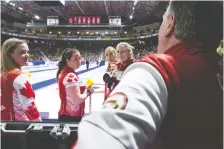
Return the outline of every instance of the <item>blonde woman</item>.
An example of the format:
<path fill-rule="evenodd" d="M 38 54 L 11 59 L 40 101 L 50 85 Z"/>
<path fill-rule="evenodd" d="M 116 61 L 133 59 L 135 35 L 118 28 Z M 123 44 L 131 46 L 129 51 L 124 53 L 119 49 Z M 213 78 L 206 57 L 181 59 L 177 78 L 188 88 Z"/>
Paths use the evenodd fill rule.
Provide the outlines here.
<path fill-rule="evenodd" d="M 105 101 L 106 99 L 109 95 L 112 90 L 111 91 L 111 87 L 112 86 L 108 86 L 108 84 L 110 85 L 110 78 L 114 76 L 116 74 L 112 71 L 116 68 L 117 58 L 117 53 L 116 49 L 111 46 L 110 46 L 106 48 L 105 51 L 105 55 L 106 59 L 108 62 L 108 66 L 106 70 L 106 72 L 103 77 L 103 79 L 105 82 L 105 92 L 104 90 L 105 94 L 104 99 Z"/>
<path fill-rule="evenodd" d="M 114 70 L 116 73 L 117 78 L 119 81 L 121 77 L 126 68 L 134 62 L 133 57 L 133 49 L 135 48 L 126 42 L 122 42 L 120 43 L 116 46 L 116 50 L 118 54 L 118 59 L 119 57 L 120 62 L 116 64 L 116 66 Z"/>
<path fill-rule="evenodd" d="M 114 68 L 115 64 L 116 66 L 117 58 L 117 53 L 116 49 L 110 46 L 106 48 L 105 51 L 105 55 L 106 59 L 108 62 L 108 66 L 106 70 L 106 72 L 112 72 Z"/>
<path fill-rule="evenodd" d="M 41 121 L 40 115 L 37 108 L 34 100 L 35 98 L 35 94 L 32 88 L 27 76 L 21 71 L 21 67 L 27 63 L 29 57 L 28 53 L 29 49 L 27 44 L 25 41 L 15 38 L 10 38 L 3 43 L 1 51 L 1 121 Z"/>
<path fill-rule="evenodd" d="M 107 82 L 106 87 L 110 89 L 108 90 L 110 91 L 106 90 L 105 95 L 105 100 L 120 81 L 123 73 L 127 67 L 133 63 L 133 51 L 134 47 L 129 44 L 125 42 L 122 42 L 118 44 L 116 48 L 117 58 L 118 60 L 119 58 L 119 62 L 114 65 L 111 67 L 112 73 L 110 77 L 104 75 L 104 80 L 107 80 L 104 82 Z"/>

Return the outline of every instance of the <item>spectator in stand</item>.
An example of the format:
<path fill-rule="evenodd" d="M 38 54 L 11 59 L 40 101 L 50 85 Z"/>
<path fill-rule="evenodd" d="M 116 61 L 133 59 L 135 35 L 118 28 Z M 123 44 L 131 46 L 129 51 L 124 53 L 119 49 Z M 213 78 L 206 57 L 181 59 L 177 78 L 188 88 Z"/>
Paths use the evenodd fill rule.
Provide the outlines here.
<path fill-rule="evenodd" d="M 94 112 L 84 118 L 79 125 L 78 134 L 78 140 L 75 149 L 144 149 L 209 149 L 223 149 L 223 68 L 222 70 L 223 63 L 219 62 L 223 59 L 215 52 L 223 36 L 223 1 L 170 1 L 168 8 L 163 17 L 163 21 L 159 31 L 158 42 L 158 50 L 156 54 L 150 54 L 128 67 L 125 71 L 120 82 L 107 99 L 101 111 Z"/>
<path fill-rule="evenodd" d="M 62 53 L 62 57 L 61 60 L 58 65 L 57 80 L 59 87 L 59 94 L 61 101 L 61 106 L 59 112 L 58 111 L 59 117 L 59 121 L 62 122 L 79 122 L 84 114 L 85 104 L 85 100 L 90 96 L 93 91 L 91 87 L 86 88 L 84 83 L 79 79 L 77 73 L 76 75 L 75 70 L 79 68 L 81 64 L 81 56 L 79 51 L 75 49 L 67 49 Z"/>
<path fill-rule="evenodd" d="M 41 121 L 41 118 L 35 103 L 35 94 L 29 81 L 27 76 L 21 71 L 21 67 L 27 63 L 29 56 L 28 52 L 29 50 L 27 43 L 25 41 L 15 38 L 10 38 L 3 43 L 1 51 L 1 121 Z"/>

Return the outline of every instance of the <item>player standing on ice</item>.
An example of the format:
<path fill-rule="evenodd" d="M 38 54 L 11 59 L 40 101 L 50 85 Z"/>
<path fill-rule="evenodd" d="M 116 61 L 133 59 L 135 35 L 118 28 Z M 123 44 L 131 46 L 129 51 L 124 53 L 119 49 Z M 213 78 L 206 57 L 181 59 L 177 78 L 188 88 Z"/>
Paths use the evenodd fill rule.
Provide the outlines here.
<path fill-rule="evenodd" d="M 110 85 L 108 89 L 108 83 L 110 83 L 111 79 L 109 78 L 114 77 L 115 77 L 115 72 L 112 71 L 115 69 L 115 66 L 117 62 L 118 64 L 117 60 L 118 62 L 117 57 L 117 53 L 116 49 L 110 46 L 106 48 L 105 51 L 105 56 L 108 63 L 107 70 L 106 68 L 106 73 L 104 74 L 103 79 L 105 83 L 104 100 L 106 100 L 106 99 L 109 95 L 111 91 Z"/>
<path fill-rule="evenodd" d="M 86 59 L 86 70 L 90 69 L 89 68 L 89 61 L 90 60 Z"/>
<path fill-rule="evenodd" d="M 29 56 L 28 52 L 29 50 L 27 43 L 25 41 L 15 38 L 10 38 L 3 43 L 1 51 L 1 121 L 41 121 L 40 115 L 36 106 L 35 101 L 35 94 L 29 81 L 28 76 L 21 71 L 21 67 L 27 63 Z"/>
<path fill-rule="evenodd" d="M 58 111 L 59 117 L 59 121 L 62 122 L 79 122 L 84 114 L 85 106 L 85 100 L 86 100 L 88 96 L 90 96 L 93 91 L 91 87 L 88 87 L 86 90 L 85 83 L 80 80 L 75 72 L 75 70 L 79 68 L 81 64 L 81 56 L 79 51 L 75 49 L 67 49 L 63 52 L 61 61 L 60 61 L 58 66 L 59 68 L 57 73 L 57 77 L 59 88 L 59 95 L 61 100 L 61 104 L 59 112 Z"/>
<path fill-rule="evenodd" d="M 110 71 L 109 75 L 107 72 L 103 77 L 104 82 L 105 81 L 107 86 L 107 90 L 105 92 L 105 98 L 104 100 L 109 96 L 110 92 L 114 89 L 121 79 L 123 73 L 129 65 L 130 65 L 134 62 L 133 57 L 133 51 L 134 47 L 133 47 L 129 44 L 125 42 L 122 42 L 118 44 L 116 48 L 116 56 L 113 62 L 109 62 L 111 63 L 108 65 L 107 71 Z M 112 50 L 111 47 L 109 47 L 111 51 Z"/>
<path fill-rule="evenodd" d="M 125 71 L 120 82 L 105 103 L 103 111 L 95 112 L 84 118 L 79 125 L 78 136 L 78 140 L 75 149 L 174 149 L 223 149 L 223 84 L 222 80 L 223 76 L 222 64 L 219 63 L 221 59 L 216 52 L 216 50 L 222 38 L 223 30 L 223 2 L 207 1 L 171 1 L 167 10 L 163 16 L 163 21 L 159 31 L 159 35 L 158 54 L 151 54 L 141 59 L 140 62 L 133 64 L 129 67 Z"/>

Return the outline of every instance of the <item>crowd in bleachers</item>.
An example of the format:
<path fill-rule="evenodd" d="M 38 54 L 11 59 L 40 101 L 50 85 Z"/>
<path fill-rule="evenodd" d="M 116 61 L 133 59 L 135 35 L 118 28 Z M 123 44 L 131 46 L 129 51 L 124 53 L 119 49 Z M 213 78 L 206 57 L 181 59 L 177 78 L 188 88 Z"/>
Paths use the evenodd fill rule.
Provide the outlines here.
<path fill-rule="evenodd" d="M 43 37 L 48 36 L 55 36 L 59 38 L 62 37 L 72 37 L 70 38 L 79 37 L 86 38 L 103 37 L 107 38 L 108 37 L 113 37 L 117 38 L 122 37 L 134 37 L 145 36 L 151 34 L 158 33 L 159 26 L 154 26 L 150 28 L 136 29 L 132 31 L 128 31 L 124 30 L 120 31 L 120 30 L 115 31 L 111 31 L 99 32 L 83 30 L 77 31 L 61 30 L 54 30 L 40 29 L 26 28 L 16 27 L 9 23 L 4 23 L 6 24 L 1 23 L 2 31 L 19 34 L 27 35 L 31 35 Z"/>
<path fill-rule="evenodd" d="M 118 43 L 118 41 L 81 41 L 77 42 L 57 40 L 49 40 L 29 39 L 25 39 L 28 44 L 30 49 L 29 53 L 30 55 L 29 60 L 32 61 L 44 60 L 45 61 L 59 61 L 61 56 L 64 49 L 69 48 L 77 48 L 80 52 L 82 56 L 83 60 L 83 61 L 87 59 L 90 61 L 94 61 L 99 60 L 101 54 L 103 54 L 106 47 L 108 46 L 112 46 L 115 48 Z M 156 38 L 141 40 L 136 40 L 128 41 L 135 49 L 133 50 L 134 58 L 137 59 L 147 54 L 148 52 L 156 50 L 155 46 L 157 41 L 157 37 L 154 37 Z M 10 37 L 6 35 L 2 35 L 2 41 L 3 41 Z"/>

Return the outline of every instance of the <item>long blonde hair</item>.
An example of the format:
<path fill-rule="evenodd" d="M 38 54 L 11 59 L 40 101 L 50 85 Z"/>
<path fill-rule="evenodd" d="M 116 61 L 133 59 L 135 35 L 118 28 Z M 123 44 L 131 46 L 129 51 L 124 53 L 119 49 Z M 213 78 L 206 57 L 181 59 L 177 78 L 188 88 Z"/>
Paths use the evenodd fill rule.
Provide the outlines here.
<path fill-rule="evenodd" d="M 1 70 L 0 74 L 2 74 L 9 71 L 17 68 L 20 69 L 19 65 L 17 64 L 16 63 L 12 58 L 10 54 L 12 54 L 17 47 L 17 46 L 21 44 L 26 43 L 24 40 L 22 40 L 15 38 L 9 38 L 11 39 L 7 39 L 3 44 L 1 50 Z"/>
<path fill-rule="evenodd" d="M 116 63 L 118 59 L 117 58 L 117 52 L 115 48 L 111 46 L 110 46 L 105 49 L 105 53 L 108 52 L 112 54 L 114 58 L 114 59 Z M 109 61 L 108 63 L 108 65 L 106 71 L 106 72 L 110 72 L 111 71 L 110 68 L 111 70 L 111 65 Z"/>
<path fill-rule="evenodd" d="M 110 46 L 106 48 L 105 51 L 105 52 L 109 51 L 108 52 L 112 53 L 112 54 L 115 58 L 116 60 L 117 56 L 117 52 L 115 48 L 111 46 Z"/>

